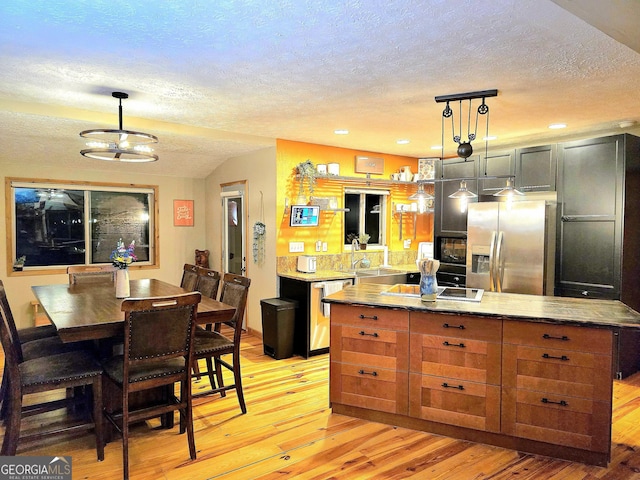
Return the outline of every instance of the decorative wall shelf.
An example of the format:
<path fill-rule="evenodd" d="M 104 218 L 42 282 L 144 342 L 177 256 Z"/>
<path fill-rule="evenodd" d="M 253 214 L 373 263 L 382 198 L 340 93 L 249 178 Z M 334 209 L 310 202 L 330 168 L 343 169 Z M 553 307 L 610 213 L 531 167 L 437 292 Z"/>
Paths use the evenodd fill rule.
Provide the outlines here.
<path fill-rule="evenodd" d="M 375 178 L 368 175 L 367 176 L 357 177 L 333 175 L 316 175 L 316 180 L 332 181 L 336 182 L 361 184 L 382 186 L 399 185 L 418 185 L 418 183 L 429 184 L 434 184 L 435 182 L 433 179 L 429 180 L 412 181 L 390 180 L 392 179 Z"/>

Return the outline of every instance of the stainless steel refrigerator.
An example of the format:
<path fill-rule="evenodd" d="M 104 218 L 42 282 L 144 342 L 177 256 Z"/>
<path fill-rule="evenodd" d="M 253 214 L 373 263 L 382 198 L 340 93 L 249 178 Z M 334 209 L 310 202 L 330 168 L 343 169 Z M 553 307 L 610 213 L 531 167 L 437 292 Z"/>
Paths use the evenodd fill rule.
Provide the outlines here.
<path fill-rule="evenodd" d="M 527 200 L 511 202 L 481 202 L 468 204 L 466 275 L 466 287 L 482 288 L 488 291 L 545 295 L 553 295 L 554 283 L 555 241 L 555 203 L 542 200 Z"/>

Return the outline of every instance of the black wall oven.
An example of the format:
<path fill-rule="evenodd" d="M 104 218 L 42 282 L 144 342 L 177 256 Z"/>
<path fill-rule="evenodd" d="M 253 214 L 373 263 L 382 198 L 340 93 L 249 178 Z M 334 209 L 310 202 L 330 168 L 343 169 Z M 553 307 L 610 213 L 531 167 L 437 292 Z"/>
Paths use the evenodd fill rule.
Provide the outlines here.
<path fill-rule="evenodd" d="M 447 286 L 466 287 L 466 263 L 467 239 L 463 237 L 440 236 L 436 237 L 434 257 L 441 262 L 437 274 L 437 279 L 439 286 Z"/>

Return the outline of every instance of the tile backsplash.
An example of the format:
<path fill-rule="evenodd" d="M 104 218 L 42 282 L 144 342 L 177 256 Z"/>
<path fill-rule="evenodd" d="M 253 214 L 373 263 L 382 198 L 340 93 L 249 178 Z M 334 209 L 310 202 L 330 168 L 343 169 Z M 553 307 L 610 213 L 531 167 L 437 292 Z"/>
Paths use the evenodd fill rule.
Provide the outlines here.
<path fill-rule="evenodd" d="M 339 254 L 320 254 L 314 255 L 317 260 L 317 271 L 329 270 L 330 271 L 345 271 L 350 270 L 351 258 L 351 252 Z M 417 257 L 417 251 L 413 250 L 405 251 L 390 251 L 388 255 L 389 266 L 397 266 L 414 265 Z M 355 259 L 361 259 L 365 254 L 371 263 L 371 267 L 377 267 L 383 264 L 383 252 L 380 250 L 360 250 L 355 252 Z M 277 272 L 291 272 L 296 271 L 297 256 L 290 256 L 285 256 L 277 257 Z"/>

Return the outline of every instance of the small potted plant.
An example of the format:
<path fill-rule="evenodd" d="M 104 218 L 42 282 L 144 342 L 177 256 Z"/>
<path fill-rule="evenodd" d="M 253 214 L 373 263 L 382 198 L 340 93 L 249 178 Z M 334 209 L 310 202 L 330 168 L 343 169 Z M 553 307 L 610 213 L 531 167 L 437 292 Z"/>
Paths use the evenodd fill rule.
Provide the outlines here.
<path fill-rule="evenodd" d="M 311 161 L 308 158 L 306 161 L 301 163 L 297 165 L 296 172 L 299 177 L 300 182 L 299 187 L 299 197 L 304 197 L 304 187 L 305 179 L 307 180 L 309 193 L 312 194 L 314 190 L 317 172 L 315 167 Z"/>
<path fill-rule="evenodd" d="M 25 257 L 24 255 L 19 257 L 14 261 L 13 268 L 14 271 L 23 271 L 24 266 L 26 261 L 26 255 Z"/>
<path fill-rule="evenodd" d="M 365 250 L 368 242 L 370 238 L 370 235 L 363 232 L 361 233 L 360 233 L 358 237 L 358 241 L 362 250 Z"/>

